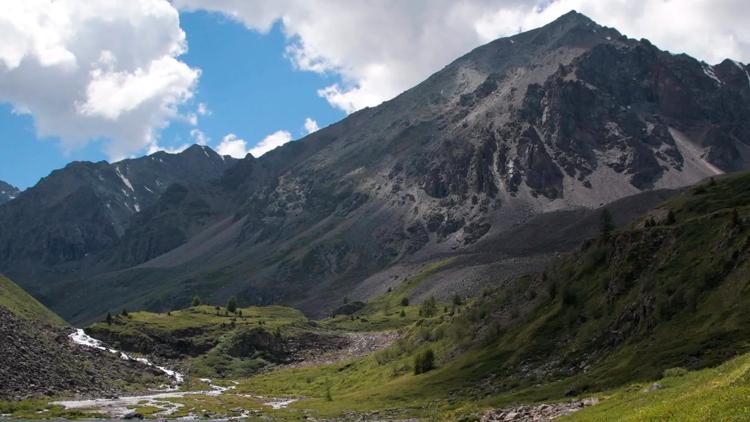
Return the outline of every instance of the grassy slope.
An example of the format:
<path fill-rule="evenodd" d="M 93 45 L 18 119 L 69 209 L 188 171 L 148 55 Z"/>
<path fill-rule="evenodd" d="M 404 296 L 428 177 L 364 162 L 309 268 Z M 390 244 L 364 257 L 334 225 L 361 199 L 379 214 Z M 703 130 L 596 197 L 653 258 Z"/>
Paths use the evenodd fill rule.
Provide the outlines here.
<path fill-rule="evenodd" d="M 227 355 L 225 350 L 237 335 L 253 329 L 262 329 L 270 333 L 278 333 L 285 335 L 318 330 L 316 324 L 310 321 L 300 312 L 291 308 L 279 306 L 240 308 L 241 315 L 227 314 L 225 309 L 206 305 L 202 305 L 168 313 L 132 312 L 126 317 L 119 315 L 114 317 L 112 325 L 102 321 L 92 325 L 87 330 L 95 336 L 106 340 L 116 346 L 128 350 L 150 349 L 159 344 L 165 344 L 180 348 L 207 350 L 190 360 L 186 365 L 192 375 L 203 377 L 215 377 L 220 376 L 237 377 L 250 375 L 268 363 L 260 353 L 257 357 L 243 359 Z"/>
<path fill-rule="evenodd" d="M 28 319 L 40 321 L 54 325 L 68 325 L 65 321 L 53 312 L 44 306 L 12 281 L 0 274 L 0 305 L 14 313 Z"/>
<path fill-rule="evenodd" d="M 653 390 L 649 384 L 634 384 L 602 395 L 600 404 L 559 420 L 566 421 L 594 422 L 615 420 L 627 422 L 663 420 L 686 421 L 731 421 L 750 420 L 750 354 L 745 354 L 718 367 L 694 372 L 676 371 L 668 371 L 665 377 L 657 382 L 661 388 Z"/>
<path fill-rule="evenodd" d="M 241 389 L 265 394 L 306 396 L 310 399 L 292 405 L 291 409 L 311 409 L 322 415 L 336 415 L 348 410 L 365 411 L 399 408 L 398 416 L 431 415 L 447 418 L 520 402 L 563 400 L 565 395 L 585 395 L 634 382 L 658 379 L 666 368 L 682 366 L 696 369 L 716 365 L 750 349 L 750 228 L 750 174 L 723 178 L 715 184 L 695 188 L 663 205 L 674 212 L 677 222 L 646 227 L 639 225 L 585 245 L 580 251 L 557 260 L 544 275 L 522 277 L 457 314 L 416 321 L 402 341 L 388 351 L 349 363 L 321 367 L 283 370 L 254 377 L 243 383 Z M 414 353 L 429 347 L 437 352 L 439 368 L 424 375 L 411 374 Z M 735 208 L 743 221 L 741 226 L 732 225 L 732 213 Z M 326 391 L 331 391 L 332 401 L 326 399 Z"/>
<path fill-rule="evenodd" d="M 407 298 L 425 281 L 435 274 L 442 268 L 451 263 L 451 258 L 434 262 L 427 266 L 417 275 L 407 279 L 394 289 L 366 304 L 364 308 L 356 313 L 354 319 L 346 315 L 340 315 L 322 320 L 321 324 L 329 328 L 348 331 L 380 331 L 397 329 L 412 324 L 420 319 L 418 306 L 401 306 L 402 299 Z M 401 311 L 405 313 L 401 317 Z"/>

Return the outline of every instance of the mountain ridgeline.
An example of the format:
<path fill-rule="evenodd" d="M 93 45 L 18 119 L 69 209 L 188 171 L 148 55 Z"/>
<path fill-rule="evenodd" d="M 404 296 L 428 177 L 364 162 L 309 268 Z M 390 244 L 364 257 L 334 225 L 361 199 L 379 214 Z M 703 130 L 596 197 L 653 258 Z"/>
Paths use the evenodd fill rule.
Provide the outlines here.
<path fill-rule="evenodd" d="M 0 181 L 0 205 L 5 203 L 13 199 L 20 193 L 19 189 L 1 180 Z"/>
<path fill-rule="evenodd" d="M 194 293 L 220 304 L 233 294 L 248 304 L 291 303 L 312 315 L 321 315 L 340 304 L 341 291 L 351 291 L 354 299 L 367 300 L 411 275 L 414 267 L 436 256 L 459 256 L 464 268 L 451 267 L 453 281 L 439 286 L 447 295 L 465 284 L 493 284 L 531 269 L 541 269 L 553 253 L 576 247 L 585 237 L 575 230 L 577 218 L 591 218 L 592 209 L 607 204 L 628 202 L 624 209 L 648 209 L 680 188 L 718 174 L 750 168 L 750 79 L 748 66 L 730 60 L 714 65 L 662 51 L 646 40 L 632 40 L 573 11 L 541 28 L 495 41 L 469 52 L 405 93 L 378 106 L 361 110 L 337 123 L 257 158 L 250 156 L 238 161 L 223 158 L 204 147 L 194 147 L 178 155 L 159 154 L 113 164 L 74 163 L 56 172 L 0 208 L 0 270 L 7 272 L 71 321 L 90 321 L 119 306 L 164 310 L 186 305 Z M 523 240 L 546 246 L 530 252 Z M 619 224 L 630 222 L 623 213 Z M 493 253 L 492 262 L 480 257 Z"/>

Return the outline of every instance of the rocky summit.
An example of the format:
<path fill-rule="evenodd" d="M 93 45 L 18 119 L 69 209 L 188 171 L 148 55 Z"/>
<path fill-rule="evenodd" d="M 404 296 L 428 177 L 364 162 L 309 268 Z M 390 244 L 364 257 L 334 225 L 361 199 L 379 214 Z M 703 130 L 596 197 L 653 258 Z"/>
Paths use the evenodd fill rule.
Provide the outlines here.
<path fill-rule="evenodd" d="M 90 321 L 119 306 L 163 310 L 187 303 L 193 292 L 220 302 L 234 294 L 251 304 L 290 303 L 313 315 L 323 315 L 340 305 L 338 292 L 346 288 L 358 300 L 367 301 L 407 277 L 429 257 L 493 252 L 510 233 L 526 230 L 527 239 L 543 238 L 551 247 L 529 253 L 522 242 L 502 242 L 507 261 L 494 267 L 472 264 L 454 272 L 454 284 L 442 284 L 440 291 L 453 292 L 458 281 L 488 282 L 542 267 L 552 254 L 577 246 L 575 234 L 571 243 L 546 241 L 563 233 L 566 212 L 596 208 L 635 194 L 684 187 L 707 177 L 750 168 L 750 86 L 747 66 L 730 60 L 714 65 L 664 51 L 645 40 L 633 40 L 574 11 L 541 28 L 494 41 L 466 54 L 410 90 L 378 106 L 358 111 L 340 122 L 263 155 L 230 162 L 204 147 L 195 147 L 177 156 L 159 155 L 113 164 L 74 163 L 50 176 L 0 209 L 0 225 L 11 228 L 0 233 L 0 268 L 31 289 L 65 317 L 75 321 Z M 181 173 L 165 172 L 166 160 L 183 160 L 189 155 L 192 161 L 173 168 L 190 169 Z M 78 301 L 84 292 L 97 304 Z M 542 215 L 549 219 L 543 228 L 537 224 Z"/>
<path fill-rule="evenodd" d="M 19 193 L 19 189 L 1 180 L 0 181 L 0 204 L 5 203 L 15 198 Z"/>

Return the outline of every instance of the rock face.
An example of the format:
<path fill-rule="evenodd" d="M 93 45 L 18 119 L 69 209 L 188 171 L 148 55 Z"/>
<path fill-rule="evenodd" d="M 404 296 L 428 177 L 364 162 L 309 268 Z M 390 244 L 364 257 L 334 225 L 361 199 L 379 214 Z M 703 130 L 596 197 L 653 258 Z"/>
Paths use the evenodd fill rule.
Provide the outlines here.
<path fill-rule="evenodd" d="M 33 236 L 47 241 L 41 261 L 74 267 L 67 274 L 14 276 L 22 283 L 36 282 L 54 309 L 74 320 L 88 321 L 116 306 L 143 307 L 160 310 L 185 305 L 194 292 L 219 303 L 234 294 L 247 304 L 289 303 L 320 316 L 340 305 L 341 293 L 397 264 L 442 254 L 476 250 L 537 215 L 553 211 L 598 206 L 643 191 L 684 186 L 711 175 L 748 168 L 750 161 L 750 85 L 747 66 L 729 60 L 713 67 L 684 55 L 667 54 L 645 40 L 632 40 L 573 11 L 545 27 L 489 43 L 461 57 L 414 88 L 374 108 L 364 109 L 329 127 L 256 158 L 248 156 L 209 183 L 172 186 L 126 223 L 101 225 L 102 210 L 91 209 L 87 221 L 95 222 L 56 236 Z M 0 238 L 0 268 L 17 265 L 19 257 L 36 257 L 32 249 L 19 252 L 16 246 Z M 68 200 L 90 203 L 91 191 L 83 188 Z M 25 222 L 15 235 L 34 233 Z M 77 300 L 84 290 L 96 305 Z M 555 229 L 555 224 L 541 229 L 540 236 Z M 85 258 L 86 251 L 101 251 L 92 258 Z M 78 239 L 74 244 L 51 239 Z"/>
<path fill-rule="evenodd" d="M 20 193 L 19 189 L 1 180 L 0 181 L 0 205 L 5 203 L 13 199 Z"/>
<path fill-rule="evenodd" d="M 0 389 L 0 400 L 16 400 L 37 396 L 52 396 L 62 394 L 70 394 L 84 396 L 104 396 L 116 394 L 122 390 L 121 380 L 139 380 L 145 385 L 169 381 L 164 376 L 135 361 L 125 361 L 112 354 L 75 345 L 68 339 L 71 329 L 52 326 L 22 318 L 0 306 Z"/>
<path fill-rule="evenodd" d="M 38 184 L 19 195 L 17 199 L 0 207 L 0 266 L 6 273 L 24 281 L 24 287 L 29 287 L 30 281 L 45 280 L 50 272 L 61 271 L 66 272 L 94 265 L 90 256 L 112 247 L 125 232 L 132 216 L 154 204 L 169 187 L 175 184 L 198 183 L 219 176 L 235 161 L 229 157 L 222 157 L 207 147 L 194 146 L 179 154 L 156 153 L 146 157 L 126 160 L 112 164 L 106 163 L 74 162 L 42 179 Z"/>

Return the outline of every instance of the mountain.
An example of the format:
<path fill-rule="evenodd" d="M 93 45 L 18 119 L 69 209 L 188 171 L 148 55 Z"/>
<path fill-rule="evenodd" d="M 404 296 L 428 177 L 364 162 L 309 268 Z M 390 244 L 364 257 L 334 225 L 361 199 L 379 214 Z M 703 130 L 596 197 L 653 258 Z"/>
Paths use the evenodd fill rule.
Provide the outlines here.
<path fill-rule="evenodd" d="M 620 229 L 605 229 L 602 209 L 584 226 L 595 228 L 588 239 L 571 252 L 557 256 L 542 271 L 487 285 L 480 295 L 416 302 L 424 286 L 463 257 L 438 257 L 409 278 L 366 303 L 349 302 L 348 312 L 312 322 L 297 312 L 278 307 L 244 308 L 242 313 L 204 305 L 159 314 L 140 312 L 89 327 L 87 331 L 127 350 L 181 357 L 189 376 L 238 378 L 235 394 L 307 398 L 289 408 L 294 413 L 327 420 L 399 420 L 410 419 L 506 421 L 552 420 L 551 416 L 577 411 L 570 420 L 732 420 L 746 413 L 750 363 L 750 172 L 713 178 L 681 192 L 651 208 Z M 384 348 L 353 357 L 329 342 L 327 359 L 270 367 L 259 361 L 284 352 L 279 343 L 294 344 L 306 337 L 321 346 L 328 343 L 314 332 L 336 336 L 373 336 Z M 226 399 L 215 412 L 223 416 L 239 402 Z M 282 419 L 287 413 L 268 414 L 268 419 Z M 265 326 L 279 334 L 262 335 Z M 612 210 L 619 210 L 623 200 L 611 204 Z"/>
<path fill-rule="evenodd" d="M 744 173 L 704 182 L 676 196 L 643 215 L 628 227 L 590 239 L 575 251 L 558 257 L 542 272 L 521 277 L 492 289 L 447 323 L 422 324 L 421 330 L 448 333 L 442 340 L 421 340 L 436 350 L 448 350 L 440 355 L 441 369 L 431 380 L 433 386 L 460 379 L 478 395 L 490 394 L 544 398 L 582 395 L 605 391 L 634 382 L 651 382 L 660 378 L 671 367 L 682 371 L 713 367 L 750 351 L 748 346 L 750 315 L 747 311 L 750 263 L 750 174 Z M 715 397 L 712 407 L 724 402 Z"/>
<path fill-rule="evenodd" d="M 1 180 L 0 181 L 0 205 L 13 199 L 20 193 L 19 189 Z"/>
<path fill-rule="evenodd" d="M 74 247 L 75 253 L 54 253 L 55 266 L 72 269 L 63 274 L 33 274 L 31 252 L 0 252 L 5 272 L 27 258 L 30 277 L 16 277 L 24 283 L 36 285 L 52 308 L 74 321 L 88 321 L 120 306 L 163 310 L 186 305 L 194 293 L 219 304 L 234 294 L 247 304 L 286 303 L 319 316 L 340 305 L 342 292 L 355 292 L 364 301 L 403 280 L 436 256 L 479 256 L 499 249 L 503 252 L 488 261 L 467 260 L 442 287 L 448 293 L 468 283 L 478 287 L 544 266 L 553 254 L 575 246 L 581 235 L 570 231 L 571 241 L 560 238 L 562 231 L 575 225 L 576 213 L 631 196 L 644 208 L 658 197 L 637 195 L 646 192 L 667 192 L 717 174 L 750 168 L 750 85 L 747 66 L 728 60 L 712 67 L 687 56 L 663 52 L 646 40 L 632 40 L 573 11 L 541 28 L 495 41 L 469 52 L 415 87 L 378 106 L 353 113 L 344 120 L 257 158 L 248 156 L 209 182 L 174 185 L 132 217 L 133 221 L 90 248 Z M 517 232 L 549 247 L 532 251 L 508 235 Z M 28 224 L 13 224 L 19 236 L 29 233 Z M 84 250 L 101 251 L 89 260 L 82 258 Z"/>
<path fill-rule="evenodd" d="M 131 218 L 142 210 L 157 202 L 162 193 L 174 184 L 199 183 L 219 176 L 235 162 L 233 158 L 220 156 L 209 148 L 195 145 L 178 154 L 159 152 L 142 158 L 125 160 L 112 164 L 105 162 L 74 162 L 42 179 L 36 185 L 20 194 L 17 199 L 0 207 L 0 267 L 15 279 L 24 280 L 27 289 L 34 284 L 29 280 L 44 280 L 97 263 L 88 257 L 110 247 L 127 231 Z"/>

